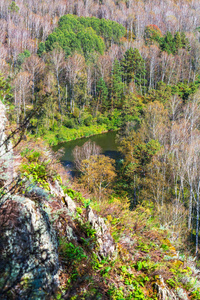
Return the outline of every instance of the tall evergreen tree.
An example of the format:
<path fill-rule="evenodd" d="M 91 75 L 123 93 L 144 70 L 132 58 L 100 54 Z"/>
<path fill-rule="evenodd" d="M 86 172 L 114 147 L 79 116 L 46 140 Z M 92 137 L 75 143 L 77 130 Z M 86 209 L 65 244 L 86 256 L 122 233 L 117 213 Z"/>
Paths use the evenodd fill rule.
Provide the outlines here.
<path fill-rule="evenodd" d="M 138 49 L 136 47 L 133 52 L 134 68 L 134 81 L 136 85 L 136 86 L 140 87 L 141 92 L 145 89 L 146 79 L 146 73 L 145 62 L 141 55 L 140 54 Z"/>
<path fill-rule="evenodd" d="M 174 36 L 174 42 L 176 50 L 176 54 L 177 53 L 179 48 L 180 49 L 183 47 L 181 37 L 179 32 L 176 32 Z"/>
<path fill-rule="evenodd" d="M 115 58 L 113 65 L 111 76 L 110 92 L 111 106 L 111 110 L 114 108 L 120 107 L 122 103 L 123 90 L 122 75 L 121 67 L 119 61 L 116 59 Z"/>
<path fill-rule="evenodd" d="M 96 88 L 97 96 L 97 104 L 96 106 L 97 112 L 99 108 L 103 111 L 104 111 L 108 108 L 109 104 L 108 99 L 108 89 L 105 82 L 103 78 L 102 77 L 98 80 Z"/>
<path fill-rule="evenodd" d="M 141 92 L 144 88 L 146 81 L 145 77 L 146 75 L 145 61 L 144 60 L 140 54 L 138 49 L 136 48 L 131 48 L 127 50 L 122 61 L 123 77 L 124 81 L 128 84 L 132 81 L 134 80 L 136 86 L 140 87 Z"/>
<path fill-rule="evenodd" d="M 135 63 L 134 62 L 134 51 L 132 47 L 125 52 L 124 57 L 121 62 L 123 75 L 123 81 L 127 83 L 128 84 L 133 80 L 134 76 Z"/>
<path fill-rule="evenodd" d="M 180 37 L 181 37 L 182 47 L 187 50 L 189 51 L 190 49 L 190 45 L 189 41 L 184 32 L 181 32 Z"/>
<path fill-rule="evenodd" d="M 162 40 L 161 44 L 160 45 L 162 51 L 166 51 L 169 55 L 170 53 L 174 54 L 176 53 L 176 49 L 173 36 L 172 36 L 171 32 L 167 32 L 163 39 Z"/>

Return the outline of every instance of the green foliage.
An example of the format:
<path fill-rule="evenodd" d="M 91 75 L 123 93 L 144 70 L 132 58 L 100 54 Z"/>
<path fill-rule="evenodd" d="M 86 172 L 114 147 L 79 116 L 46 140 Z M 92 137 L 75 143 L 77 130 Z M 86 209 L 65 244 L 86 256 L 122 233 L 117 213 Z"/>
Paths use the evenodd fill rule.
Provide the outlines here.
<path fill-rule="evenodd" d="M 115 58 L 113 65 L 111 76 L 110 94 L 111 102 L 111 110 L 113 110 L 113 108 L 117 108 L 121 107 L 122 103 L 123 92 L 122 73 L 121 67 L 119 61 L 116 59 Z"/>
<path fill-rule="evenodd" d="M 178 50 L 179 49 L 183 48 L 183 46 L 181 36 L 179 32 L 176 32 L 174 36 L 174 42 L 176 49 L 176 53 Z"/>
<path fill-rule="evenodd" d="M 149 252 L 151 248 L 150 245 L 147 244 L 142 242 L 139 242 L 139 244 L 137 248 L 138 248 L 142 251 L 148 253 Z"/>
<path fill-rule="evenodd" d="M 113 286 L 110 290 L 109 288 L 108 294 L 112 297 L 113 300 L 121 300 L 123 299 L 130 300 L 134 299 L 141 300 L 153 299 L 148 297 L 143 293 L 143 292 L 140 287 L 140 286 L 136 280 L 132 281 L 132 286 L 134 290 L 132 291 L 125 291 L 123 287 L 117 289 Z"/>
<path fill-rule="evenodd" d="M 181 38 L 182 47 L 188 51 L 191 49 L 189 40 L 188 39 L 185 34 L 185 32 L 181 32 L 180 36 Z"/>
<path fill-rule="evenodd" d="M 60 252 L 63 258 L 67 261 L 69 265 L 72 264 L 74 265 L 80 262 L 84 259 L 87 259 L 87 257 L 84 252 L 82 248 L 80 246 L 76 246 L 70 242 L 66 241 L 65 238 L 61 238 L 59 242 L 60 246 Z"/>
<path fill-rule="evenodd" d="M 84 198 L 81 193 L 74 190 L 70 188 L 66 187 L 63 188 L 64 193 L 68 195 L 72 200 L 75 200 L 76 198 L 76 201 L 83 204 L 87 199 Z"/>
<path fill-rule="evenodd" d="M 196 291 L 192 291 L 191 294 L 192 298 L 190 299 L 195 300 L 200 300 L 200 290 L 194 290 Z"/>
<path fill-rule="evenodd" d="M 108 274 L 111 269 L 111 268 L 112 267 L 108 266 L 104 268 L 103 268 L 100 273 L 101 275 L 105 277 L 109 275 Z"/>
<path fill-rule="evenodd" d="M 41 153 L 38 151 L 32 150 L 34 149 L 30 150 L 29 148 L 26 148 L 20 153 L 22 157 L 26 157 L 27 158 L 29 162 L 38 162 L 39 158 L 41 157 Z"/>
<path fill-rule="evenodd" d="M 61 180 L 60 176 L 53 170 L 51 170 L 50 165 L 50 161 L 48 160 L 42 160 L 41 157 L 42 157 L 40 152 L 32 150 L 30 150 L 27 148 L 21 152 L 21 156 L 25 158 L 26 158 L 27 162 L 26 163 L 22 163 L 20 169 L 21 174 L 24 176 L 33 183 L 38 185 L 43 188 L 47 190 L 49 190 L 49 188 L 48 179 L 55 180 Z"/>
<path fill-rule="evenodd" d="M 167 32 L 163 38 L 161 38 L 159 42 L 161 50 L 166 52 L 169 54 L 171 53 L 176 55 L 179 49 L 184 49 L 188 51 L 190 48 L 189 40 L 186 38 L 185 33 L 181 32 L 176 32 L 174 36 L 169 32 Z"/>
<path fill-rule="evenodd" d="M 121 63 L 123 72 L 123 77 L 124 81 L 128 84 L 134 79 L 134 75 L 136 63 L 134 60 L 134 52 L 133 48 L 129 48 L 125 53 Z"/>
<path fill-rule="evenodd" d="M 8 8 L 10 12 L 15 13 L 13 12 L 17 13 L 19 11 L 19 7 L 16 5 L 15 1 L 12 1 Z"/>
<path fill-rule="evenodd" d="M 198 89 L 200 85 L 200 81 L 198 80 L 194 82 L 188 84 L 187 82 L 180 82 L 176 85 L 172 86 L 171 87 L 172 94 L 178 94 L 183 100 L 185 103 L 189 98 L 189 97 L 195 94 L 195 93 Z"/>
<path fill-rule="evenodd" d="M 190 45 L 189 41 L 186 37 L 184 32 L 176 32 L 173 37 L 173 35 L 169 31 L 163 36 L 159 28 L 155 25 L 148 25 L 150 26 L 146 26 L 144 33 L 144 38 L 146 43 L 148 44 L 152 44 L 153 42 L 157 42 L 159 45 L 161 50 L 167 52 L 168 54 L 172 53 L 173 54 L 177 54 L 179 49 L 184 49 L 188 51 L 190 50 Z"/>
<path fill-rule="evenodd" d="M 107 115 L 108 116 L 108 120 L 107 124 L 108 130 L 117 130 L 121 127 L 122 123 L 121 112 L 119 110 L 115 109 L 112 112 Z"/>
<path fill-rule="evenodd" d="M 102 36 L 107 43 L 113 41 L 118 43 L 120 39 L 125 33 L 125 28 L 117 23 L 112 21 L 103 19 L 78 17 L 74 15 L 66 15 L 61 17 L 58 24 L 58 28 L 55 29 L 54 32 L 49 35 L 45 43 L 40 43 L 38 51 L 38 55 L 41 56 L 45 51 L 49 52 L 55 48 L 60 47 L 65 51 L 66 55 L 69 55 L 76 51 L 80 53 L 84 53 L 85 57 L 89 57 L 87 56 L 94 51 L 104 54 L 105 46 Z"/>
<path fill-rule="evenodd" d="M 174 39 L 171 33 L 172 32 L 167 32 L 165 36 L 162 39 L 160 43 L 161 50 L 167 52 L 168 54 L 173 53 L 171 54 L 175 54 L 177 50 L 176 47 Z"/>
<path fill-rule="evenodd" d="M 153 101 L 158 101 L 164 104 L 165 105 L 167 105 L 173 95 L 177 95 L 182 99 L 184 103 L 188 100 L 190 96 L 194 95 L 197 91 L 199 87 L 200 83 L 200 81 L 196 79 L 196 81 L 190 83 L 186 82 L 180 82 L 175 85 L 167 85 L 166 83 L 162 82 L 158 82 L 157 87 L 158 88 L 149 90 L 144 99 L 147 102 Z"/>
<path fill-rule="evenodd" d="M 103 78 L 100 78 L 97 83 L 97 88 L 96 86 L 97 92 L 96 90 L 97 106 L 97 110 L 98 108 L 99 107 L 100 107 L 102 111 L 107 111 L 105 110 L 109 107 L 108 98 L 108 89 L 105 82 Z"/>
<path fill-rule="evenodd" d="M 146 73 L 145 62 L 141 55 L 140 54 L 138 49 L 136 48 L 129 48 L 125 53 L 121 63 L 122 64 L 123 76 L 124 80 L 128 85 L 132 80 L 139 87 L 141 91 L 145 89 L 146 79 L 145 80 Z"/>
<path fill-rule="evenodd" d="M 173 93 L 173 87 L 164 83 L 165 82 L 158 82 L 157 87 L 156 89 L 151 89 L 146 96 L 146 100 L 154 102 L 154 101 L 158 101 L 164 104 L 167 104 L 171 97 Z"/>
<path fill-rule="evenodd" d="M 152 158 L 161 148 L 161 147 L 160 143 L 156 140 L 151 140 L 147 143 L 140 143 L 136 145 L 135 145 L 133 153 L 133 155 L 137 161 L 139 168 L 149 164 Z"/>
<path fill-rule="evenodd" d="M 6 100 L 9 101 L 12 97 L 13 95 L 11 91 L 11 87 L 9 81 L 9 79 L 7 79 L 5 80 L 3 76 L 0 73 L 0 102 L 1 100 L 4 104 Z"/>
<path fill-rule="evenodd" d="M 145 106 L 143 100 L 140 96 L 136 96 L 135 94 L 131 93 L 129 94 L 127 94 L 124 99 L 122 109 L 122 118 L 123 126 L 122 131 L 128 129 L 126 128 L 125 128 L 128 123 L 129 125 L 129 130 L 132 122 L 134 130 L 141 122 L 141 117 Z"/>
<path fill-rule="evenodd" d="M 31 54 L 29 50 L 24 50 L 24 52 L 18 54 L 17 59 L 15 63 L 15 66 L 19 69 L 21 69 L 22 64 L 24 63 L 25 59 L 31 56 Z"/>
<path fill-rule="evenodd" d="M 91 224 L 88 222 L 84 222 L 86 223 L 81 224 L 81 227 L 84 232 L 87 236 L 87 237 L 92 238 L 96 238 L 96 230 L 92 228 Z"/>
<path fill-rule="evenodd" d="M 148 263 L 145 261 L 138 261 L 136 265 L 137 266 L 137 270 L 139 271 L 143 269 L 147 269 L 148 267 Z"/>
<path fill-rule="evenodd" d="M 155 25 L 149 25 L 147 26 L 146 27 L 144 33 L 144 38 L 146 43 L 153 43 L 151 42 L 155 41 L 159 42 L 162 36 L 162 33 L 160 29 Z"/>
<path fill-rule="evenodd" d="M 166 280 L 166 282 L 170 287 L 174 288 L 178 285 L 177 284 L 174 280 L 170 278 L 171 279 Z"/>
<path fill-rule="evenodd" d="M 49 162 L 45 162 L 41 163 L 31 162 L 33 163 L 26 164 L 22 164 L 21 169 L 22 174 L 33 183 L 38 183 L 39 185 L 40 186 L 48 190 L 49 188 L 48 182 L 47 181 L 48 177 L 47 166 Z"/>
<path fill-rule="evenodd" d="M 81 126 L 76 129 L 74 128 L 68 129 L 64 126 L 60 126 L 60 128 L 56 128 L 54 132 L 50 131 L 45 131 L 45 134 L 44 132 L 43 137 L 51 146 L 56 145 L 61 142 L 66 142 L 71 140 L 75 140 L 79 138 L 93 136 L 91 135 L 99 134 L 103 132 L 108 131 L 108 127 L 104 124 L 100 125 L 93 124 L 92 126 Z"/>
<path fill-rule="evenodd" d="M 169 250 L 169 246 L 165 244 L 163 244 L 162 243 L 161 248 L 166 251 Z"/>
<path fill-rule="evenodd" d="M 91 200 L 89 199 L 85 199 L 84 202 L 84 207 L 86 208 L 90 206 L 91 202 Z"/>
<path fill-rule="evenodd" d="M 42 41 L 39 45 L 37 53 L 40 58 L 42 55 L 43 54 L 47 51 L 46 50 L 45 43 L 43 42 Z"/>
<path fill-rule="evenodd" d="M 115 43 L 119 43 L 121 37 L 125 36 L 126 31 L 124 27 L 116 22 L 112 21 L 108 19 L 101 19 L 94 17 L 80 17 L 76 19 L 86 28 L 91 27 L 95 31 L 97 35 L 103 37 L 106 42 L 107 43 L 112 41 Z M 63 16 L 65 17 L 62 17 L 60 22 L 65 23 L 66 25 L 67 17 L 68 16 Z"/>
<path fill-rule="evenodd" d="M 97 270 L 101 269 L 104 265 L 105 261 L 104 260 L 100 261 L 96 253 L 94 251 L 92 254 L 92 268 L 96 270 Z"/>
<path fill-rule="evenodd" d="M 81 215 L 83 211 L 81 207 L 77 207 L 76 210 L 79 215 Z"/>

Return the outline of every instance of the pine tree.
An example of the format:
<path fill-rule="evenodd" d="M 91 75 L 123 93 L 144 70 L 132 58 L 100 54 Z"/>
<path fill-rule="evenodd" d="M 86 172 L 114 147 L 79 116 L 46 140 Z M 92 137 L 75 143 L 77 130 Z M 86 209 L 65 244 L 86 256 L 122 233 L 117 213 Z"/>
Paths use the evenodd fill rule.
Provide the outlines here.
<path fill-rule="evenodd" d="M 174 36 L 174 42 L 176 50 L 176 54 L 177 53 L 179 48 L 180 49 L 183 47 L 181 37 L 179 32 L 176 32 Z"/>
<path fill-rule="evenodd" d="M 121 63 L 122 67 L 123 77 L 123 81 L 127 83 L 128 84 L 133 80 L 134 76 L 135 63 L 134 62 L 134 51 L 132 47 L 125 52 L 124 57 Z"/>
<path fill-rule="evenodd" d="M 97 88 L 97 112 L 100 107 L 102 111 L 105 111 L 108 107 L 109 106 L 108 99 L 108 89 L 105 82 L 103 78 L 102 77 L 98 80 L 96 90 Z"/>
<path fill-rule="evenodd" d="M 122 61 L 123 76 L 123 80 L 128 84 L 132 81 L 134 80 L 136 86 L 140 87 L 141 92 L 144 88 L 146 82 L 145 75 L 146 77 L 146 72 L 145 63 L 137 48 L 131 48 L 127 50 Z"/>
<path fill-rule="evenodd" d="M 188 51 L 190 50 L 190 45 L 189 41 L 184 32 L 181 32 L 180 37 L 181 37 L 182 47 Z"/>
<path fill-rule="evenodd" d="M 122 75 L 121 67 L 119 61 L 116 59 L 115 58 L 113 65 L 113 67 L 111 75 L 110 95 L 111 101 L 111 111 L 114 108 L 120 107 L 120 106 L 122 103 L 123 90 Z"/>
<path fill-rule="evenodd" d="M 173 36 L 172 36 L 171 32 L 167 32 L 163 40 L 162 39 L 162 43 L 160 45 L 162 51 L 166 51 L 169 55 L 170 53 L 174 54 L 176 53 L 176 49 Z"/>
<path fill-rule="evenodd" d="M 141 92 L 144 88 L 145 90 L 146 78 L 145 80 L 146 74 L 145 62 L 144 60 L 140 54 L 138 49 L 136 48 L 135 48 L 133 53 L 134 65 L 134 81 L 136 85 L 136 86 L 140 87 Z"/>

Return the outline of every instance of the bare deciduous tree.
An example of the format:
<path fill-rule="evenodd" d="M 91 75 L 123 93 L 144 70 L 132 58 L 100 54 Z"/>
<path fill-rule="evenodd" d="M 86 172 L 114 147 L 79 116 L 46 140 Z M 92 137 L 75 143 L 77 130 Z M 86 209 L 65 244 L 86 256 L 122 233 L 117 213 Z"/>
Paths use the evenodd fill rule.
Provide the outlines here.
<path fill-rule="evenodd" d="M 90 159 L 91 156 L 95 156 L 99 155 L 102 151 L 101 147 L 95 144 L 96 143 L 89 140 L 88 142 L 84 143 L 82 147 L 77 146 L 74 148 L 73 153 L 75 164 L 77 169 L 81 171 L 82 169 L 82 161 Z"/>

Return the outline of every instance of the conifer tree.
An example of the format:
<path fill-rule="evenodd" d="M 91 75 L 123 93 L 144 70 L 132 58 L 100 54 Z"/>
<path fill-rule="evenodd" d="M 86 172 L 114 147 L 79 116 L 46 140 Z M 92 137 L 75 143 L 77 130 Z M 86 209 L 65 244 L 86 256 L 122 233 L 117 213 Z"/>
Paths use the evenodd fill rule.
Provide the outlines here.
<path fill-rule="evenodd" d="M 111 75 L 111 83 L 110 90 L 111 106 L 111 110 L 114 110 L 112 109 L 118 107 L 121 105 L 122 101 L 123 90 L 122 75 L 121 67 L 119 61 L 116 59 L 115 58 L 113 65 L 113 67 Z"/>
<path fill-rule="evenodd" d="M 108 89 L 105 82 L 103 78 L 102 77 L 98 80 L 97 85 L 97 112 L 99 107 L 103 111 L 105 111 L 107 108 L 109 104 L 108 101 Z"/>
<path fill-rule="evenodd" d="M 146 78 L 145 80 L 146 74 L 145 62 L 144 60 L 140 54 L 138 49 L 136 47 L 133 51 L 134 69 L 134 81 L 137 86 L 140 87 L 141 92 L 144 88 L 145 90 Z"/>
<path fill-rule="evenodd" d="M 145 77 L 146 74 L 145 63 L 137 48 L 131 48 L 127 50 L 122 61 L 123 77 L 124 81 L 128 84 L 132 81 L 134 80 L 135 84 L 139 87 L 140 87 L 141 92 L 144 87 L 146 82 Z"/>
<path fill-rule="evenodd" d="M 190 49 L 190 45 L 189 41 L 184 32 L 181 32 L 180 37 L 181 37 L 182 47 L 187 50 L 189 51 Z"/>
<path fill-rule="evenodd" d="M 134 52 L 133 48 L 130 48 L 125 52 L 124 57 L 121 64 L 122 65 L 123 77 L 123 81 L 124 81 L 128 84 L 133 80 L 134 76 L 135 63 L 134 60 Z"/>
<path fill-rule="evenodd" d="M 172 53 L 172 54 L 176 53 L 176 49 L 173 36 L 172 36 L 171 32 L 167 32 L 160 46 L 162 51 L 166 51 L 168 54 Z"/>
<path fill-rule="evenodd" d="M 174 42 L 176 50 L 176 54 L 178 51 L 178 49 L 181 49 L 183 45 L 182 46 L 182 42 L 181 37 L 179 32 L 176 32 L 174 36 Z"/>

